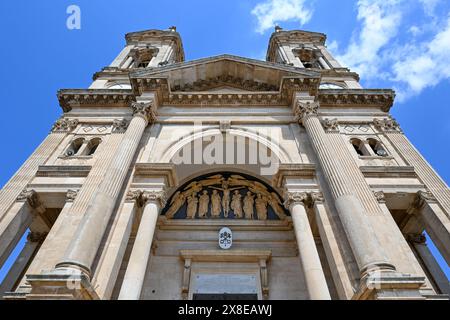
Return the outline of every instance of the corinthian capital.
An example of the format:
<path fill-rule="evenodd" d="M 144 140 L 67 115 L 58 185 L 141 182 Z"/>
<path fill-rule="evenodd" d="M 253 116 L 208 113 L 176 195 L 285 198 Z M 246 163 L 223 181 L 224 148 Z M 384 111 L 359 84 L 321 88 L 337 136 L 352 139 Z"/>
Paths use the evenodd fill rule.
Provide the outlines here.
<path fill-rule="evenodd" d="M 318 102 L 304 101 L 297 101 L 295 111 L 294 109 L 295 116 L 297 121 L 301 122 L 306 118 L 312 116 L 317 116 L 318 114 L 318 110 L 319 106 Z"/>
<path fill-rule="evenodd" d="M 129 121 L 128 121 L 124 119 L 117 119 L 113 120 L 112 128 L 112 132 L 117 133 L 124 133 L 128 127 Z"/>
<path fill-rule="evenodd" d="M 17 201 L 22 202 L 27 202 L 30 206 L 31 207 L 39 212 L 41 212 L 45 211 L 45 208 L 41 202 L 37 193 L 35 190 L 32 190 L 24 189 L 19 195 L 17 198 Z"/>
<path fill-rule="evenodd" d="M 325 131 L 332 132 L 338 132 L 339 130 L 339 126 L 338 119 L 334 118 L 335 119 L 324 119 L 322 122 L 323 128 L 324 126 Z"/>
<path fill-rule="evenodd" d="M 58 119 L 53 126 L 51 131 L 54 132 L 69 132 L 76 128 L 79 122 L 78 120 L 74 119 Z"/>
<path fill-rule="evenodd" d="M 140 116 L 144 118 L 147 122 L 152 123 L 156 120 L 156 115 L 154 109 L 154 104 L 153 100 L 145 103 L 141 102 L 132 102 L 131 107 L 133 110 L 133 115 L 136 116 Z"/>
<path fill-rule="evenodd" d="M 142 191 L 140 190 L 129 190 L 126 196 L 126 201 L 133 202 L 139 202 L 141 201 Z"/>
<path fill-rule="evenodd" d="M 401 132 L 400 126 L 399 125 L 395 119 L 374 119 L 373 122 L 375 127 L 379 130 L 385 132 Z"/>
<path fill-rule="evenodd" d="M 32 242 L 42 243 L 45 239 L 48 233 L 46 232 L 30 232 L 27 236 L 27 241 Z"/>
<path fill-rule="evenodd" d="M 166 202 L 166 195 L 164 191 L 145 191 L 142 193 L 142 197 L 144 204 L 144 205 L 149 202 L 158 202 L 158 203 L 162 209 L 165 206 Z"/>
<path fill-rule="evenodd" d="M 379 203 L 386 203 L 385 195 L 383 191 L 374 191 L 373 193 L 376 199 Z"/>
<path fill-rule="evenodd" d="M 424 207 L 425 203 L 431 203 L 436 202 L 436 200 L 432 193 L 428 191 L 418 191 L 415 196 L 413 201 L 408 209 L 408 213 L 413 213 L 417 212 L 414 210 L 419 210 Z"/>
<path fill-rule="evenodd" d="M 324 201 L 324 197 L 322 192 L 312 192 L 311 195 L 311 205 L 314 205 L 316 203 L 323 203 Z"/>
<path fill-rule="evenodd" d="M 66 201 L 69 202 L 73 202 L 77 196 L 78 195 L 78 191 L 76 190 L 68 190 L 66 194 Z"/>
<path fill-rule="evenodd" d="M 298 203 L 305 204 L 308 199 L 308 193 L 304 192 L 286 192 L 285 196 L 285 200 L 284 205 L 287 209 L 293 204 Z"/>

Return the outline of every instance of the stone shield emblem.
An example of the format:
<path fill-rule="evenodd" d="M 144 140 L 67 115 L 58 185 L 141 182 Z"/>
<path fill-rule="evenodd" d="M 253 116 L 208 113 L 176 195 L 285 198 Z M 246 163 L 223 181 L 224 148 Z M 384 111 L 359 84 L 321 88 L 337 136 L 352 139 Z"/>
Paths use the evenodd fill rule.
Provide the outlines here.
<path fill-rule="evenodd" d="M 220 229 L 219 234 L 219 247 L 222 249 L 230 249 L 232 245 L 232 232 L 228 227 L 224 227 Z"/>

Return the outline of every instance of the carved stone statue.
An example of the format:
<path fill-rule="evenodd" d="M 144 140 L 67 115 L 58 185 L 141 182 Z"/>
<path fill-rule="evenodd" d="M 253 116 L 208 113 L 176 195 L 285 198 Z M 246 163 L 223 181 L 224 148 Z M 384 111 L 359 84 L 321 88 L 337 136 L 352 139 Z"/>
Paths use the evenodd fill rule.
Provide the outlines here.
<path fill-rule="evenodd" d="M 253 219 L 254 209 L 253 210 L 254 202 L 254 198 L 253 194 L 249 191 L 248 191 L 243 201 L 244 203 L 243 208 L 245 216 L 245 219 Z"/>
<path fill-rule="evenodd" d="M 222 202 L 222 206 L 224 213 L 224 217 L 227 218 L 229 213 L 230 207 L 230 195 L 231 191 L 243 188 L 245 187 L 243 187 L 229 188 L 230 181 L 229 180 L 223 180 L 222 183 L 222 188 L 212 187 L 211 186 L 212 189 L 221 190 L 223 193 Z"/>
<path fill-rule="evenodd" d="M 241 195 L 238 190 L 234 190 L 234 193 L 232 197 L 231 205 L 231 209 L 232 209 L 234 213 L 236 218 L 242 218 L 243 216 L 242 206 L 241 201 Z"/>
<path fill-rule="evenodd" d="M 181 191 L 177 191 L 174 196 L 173 196 L 170 204 L 170 208 L 167 210 L 166 214 L 166 218 L 169 219 L 173 218 L 173 217 L 183 205 L 185 202 L 186 198 L 185 194 L 180 192 Z"/>
<path fill-rule="evenodd" d="M 221 199 L 220 195 L 217 190 L 213 190 L 212 192 L 211 199 L 211 217 L 214 218 L 219 218 L 222 209 L 221 204 Z"/>
<path fill-rule="evenodd" d="M 197 208 L 198 202 L 197 194 L 195 192 L 188 196 L 187 201 L 188 205 L 187 206 L 187 218 L 190 219 L 194 219 L 197 212 Z"/>
<path fill-rule="evenodd" d="M 281 205 L 281 201 L 278 196 L 275 192 L 272 192 L 270 196 L 268 198 L 268 202 L 272 208 L 273 210 L 280 220 L 284 220 L 286 218 L 286 214 L 285 214 L 283 209 Z"/>
<path fill-rule="evenodd" d="M 209 204 L 209 196 L 207 190 L 203 190 L 202 194 L 199 199 L 198 217 L 201 218 L 206 218 L 207 216 Z"/>
<path fill-rule="evenodd" d="M 256 199 L 255 202 L 256 210 L 258 219 L 261 220 L 267 220 L 267 197 L 263 196 L 261 195 L 263 194 L 258 194 Z"/>

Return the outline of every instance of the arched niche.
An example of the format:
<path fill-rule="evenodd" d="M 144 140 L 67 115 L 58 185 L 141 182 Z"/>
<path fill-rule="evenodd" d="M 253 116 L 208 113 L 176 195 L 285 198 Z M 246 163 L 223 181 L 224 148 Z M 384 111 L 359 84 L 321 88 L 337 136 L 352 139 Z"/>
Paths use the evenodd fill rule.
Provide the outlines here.
<path fill-rule="evenodd" d="M 201 175 L 184 183 L 173 193 L 162 213 L 168 219 L 223 219 L 258 220 L 284 220 L 290 213 L 284 208 L 282 198 L 271 186 L 264 181 L 248 174 L 226 171 L 220 171 Z"/>
<path fill-rule="evenodd" d="M 220 170 L 235 169 L 250 173 L 255 176 L 263 176 L 270 181 L 272 176 L 278 171 L 279 164 L 292 162 L 288 152 L 283 147 L 277 137 L 265 135 L 247 130 L 238 128 L 234 129 L 230 129 L 224 132 L 218 129 L 210 129 L 193 131 L 167 145 L 160 154 L 160 156 L 156 155 L 153 161 L 164 163 L 175 163 L 177 175 L 181 181 L 187 177 L 204 172 L 212 168 L 220 168 Z M 222 152 L 222 156 L 216 157 L 216 150 L 212 151 L 212 145 L 218 141 Z M 229 151 L 230 145 L 233 150 L 231 157 Z"/>

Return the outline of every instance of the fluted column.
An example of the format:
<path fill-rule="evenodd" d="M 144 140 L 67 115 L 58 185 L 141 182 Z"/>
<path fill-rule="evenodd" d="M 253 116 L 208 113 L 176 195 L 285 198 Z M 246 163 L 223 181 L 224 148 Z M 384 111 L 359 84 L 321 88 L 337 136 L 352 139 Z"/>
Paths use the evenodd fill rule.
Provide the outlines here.
<path fill-rule="evenodd" d="M 151 249 L 157 221 L 161 209 L 165 203 L 165 196 L 163 191 L 145 191 L 142 196 L 142 200 L 145 204 L 134 243 L 130 258 L 129 259 L 126 271 L 118 299 L 121 300 L 138 300 L 140 297 Z"/>
<path fill-rule="evenodd" d="M 315 218 L 320 237 L 322 242 L 327 259 L 339 297 L 343 300 L 351 299 L 354 293 L 352 286 L 352 281 L 345 267 L 345 261 L 343 253 L 342 253 L 335 235 L 335 232 L 332 227 L 332 222 L 324 205 L 324 200 L 322 192 L 313 192 L 311 195 L 311 202 L 315 214 Z"/>
<path fill-rule="evenodd" d="M 441 254 L 450 266 L 450 221 L 446 215 L 438 204 L 436 199 L 431 192 L 427 192 L 419 191 L 416 196 L 409 210 L 409 213 L 416 214 L 423 225 Z"/>
<path fill-rule="evenodd" d="M 96 287 L 96 292 L 102 300 L 106 300 L 110 299 L 119 273 L 123 258 L 125 254 L 127 246 L 139 206 L 142 204 L 142 191 L 138 190 L 128 191 L 124 202 L 120 210 L 118 219 L 106 248 L 103 254 L 106 258 L 98 265 L 96 274 L 92 284 Z"/>
<path fill-rule="evenodd" d="M 395 270 L 395 268 L 388 259 L 382 247 L 377 239 L 377 237 L 366 216 L 366 212 L 343 168 L 334 150 L 335 146 L 330 143 L 318 117 L 318 103 L 311 100 L 302 100 L 298 99 L 296 103 L 294 111 L 298 120 L 302 122 L 309 136 L 321 166 L 331 192 L 335 202 L 335 206 L 339 214 L 340 219 L 343 225 L 362 276 L 364 276 L 372 270 Z"/>
<path fill-rule="evenodd" d="M 312 300 L 330 300 L 331 298 L 321 264 L 319 256 L 309 222 L 305 206 L 305 202 L 308 198 L 308 194 L 304 192 L 287 192 L 286 206 L 290 211 L 292 219 L 298 247 L 300 258 L 300 260 L 304 274 L 309 297 Z"/>
<path fill-rule="evenodd" d="M 0 286 L 0 300 L 5 292 L 11 291 L 17 282 L 19 281 L 31 259 L 40 245 L 46 237 L 47 233 L 31 232 L 27 236 L 27 240 L 24 246 L 19 255 L 2 282 Z"/>
<path fill-rule="evenodd" d="M 441 293 L 446 294 L 450 294 L 450 284 L 445 274 L 442 270 L 435 258 L 429 249 L 426 241 L 426 237 L 421 234 L 409 234 L 408 237 L 409 242 L 413 247 L 415 251 L 425 266 L 428 270 L 435 284 L 438 288 Z"/>
<path fill-rule="evenodd" d="M 148 103 L 132 103 L 132 107 L 134 112 L 133 116 L 118 148 L 114 158 L 108 168 L 102 182 L 98 188 L 97 192 L 91 200 L 85 213 L 66 252 L 64 260 L 57 264 L 55 268 L 71 268 L 81 271 L 90 277 L 91 275 L 91 267 L 117 200 L 120 191 L 144 131 L 148 123 L 153 121 L 155 116 L 152 102 Z"/>
<path fill-rule="evenodd" d="M 406 137 L 401 130 L 398 123 L 393 119 L 375 119 L 374 122 L 375 127 L 380 131 L 385 133 L 386 137 L 391 141 L 394 147 L 410 166 L 414 167 L 416 173 L 430 191 L 435 197 L 446 213 L 447 216 L 450 216 L 450 190 L 447 184 L 442 179 L 433 169 Z"/>
<path fill-rule="evenodd" d="M 69 132 L 78 126 L 78 120 L 60 119 L 54 124 L 52 131 L 19 169 L 15 174 L 4 186 L 0 191 L 0 220 L 2 220 L 7 211 L 14 203 L 17 198 L 37 172 L 39 166 L 44 164 L 64 139 Z"/>
<path fill-rule="evenodd" d="M 9 256 L 16 245 L 29 226 L 30 226 L 36 214 L 42 213 L 45 209 L 39 199 L 37 193 L 33 190 L 24 190 L 18 197 L 16 202 L 0 222 L 0 268 Z"/>

